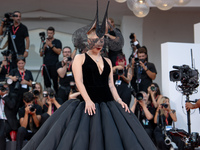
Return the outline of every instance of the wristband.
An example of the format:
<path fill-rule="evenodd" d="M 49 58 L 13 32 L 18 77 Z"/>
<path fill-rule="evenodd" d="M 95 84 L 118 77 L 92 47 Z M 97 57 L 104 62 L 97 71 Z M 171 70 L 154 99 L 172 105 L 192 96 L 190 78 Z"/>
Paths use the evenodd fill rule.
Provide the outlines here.
<path fill-rule="evenodd" d="M 52 46 L 51 49 L 52 49 L 56 46 Z"/>
<path fill-rule="evenodd" d="M 144 71 L 147 72 L 149 69 L 148 68 Z"/>
<path fill-rule="evenodd" d="M 29 52 L 28 48 L 27 50 L 26 48 L 26 52 Z"/>
<path fill-rule="evenodd" d="M 115 101 L 117 102 L 122 99 L 120 98 L 119 98 Z"/>

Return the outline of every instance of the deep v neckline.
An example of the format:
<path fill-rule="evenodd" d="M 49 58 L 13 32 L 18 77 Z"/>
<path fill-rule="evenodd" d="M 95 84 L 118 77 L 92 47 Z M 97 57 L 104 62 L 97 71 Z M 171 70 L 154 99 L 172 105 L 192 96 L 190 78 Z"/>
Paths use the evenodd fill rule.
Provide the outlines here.
<path fill-rule="evenodd" d="M 103 57 L 101 55 L 103 62 L 103 68 L 100 68 L 100 66 L 98 66 L 98 64 L 93 60 L 95 59 L 91 59 L 93 58 L 88 54 L 86 53 L 89 57 L 95 64 L 97 68 L 99 75 L 102 75 L 104 71 L 105 65 L 105 63 Z M 101 70 L 102 69 L 102 72 L 100 72 Z"/>

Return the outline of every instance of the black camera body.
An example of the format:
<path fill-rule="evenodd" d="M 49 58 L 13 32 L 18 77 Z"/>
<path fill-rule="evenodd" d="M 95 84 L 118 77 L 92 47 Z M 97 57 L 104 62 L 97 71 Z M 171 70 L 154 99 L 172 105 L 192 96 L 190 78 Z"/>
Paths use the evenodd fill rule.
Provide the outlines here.
<path fill-rule="evenodd" d="M 40 32 L 39 35 L 42 41 L 45 41 L 45 32 Z"/>
<path fill-rule="evenodd" d="M 168 104 L 164 103 L 160 104 L 165 108 L 169 107 L 168 106 Z"/>
<path fill-rule="evenodd" d="M 19 90 L 20 88 L 20 82 L 22 81 L 22 77 L 19 77 L 17 81 L 16 82 L 14 89 L 15 90 Z"/>
<path fill-rule="evenodd" d="M 177 70 L 173 70 L 169 72 L 170 80 L 171 81 L 176 82 L 174 81 L 179 81 L 183 84 L 179 86 L 183 92 L 185 94 L 190 93 L 188 94 L 192 94 L 193 90 L 194 92 L 196 87 L 197 88 L 199 85 L 199 80 L 198 82 L 199 77 L 199 73 L 197 69 L 192 69 L 187 65 L 184 65 L 180 66 L 173 66 L 174 69 L 178 69 Z"/>
<path fill-rule="evenodd" d="M 131 33 L 129 37 L 132 41 L 135 37 L 134 38 L 134 33 Z"/>
<path fill-rule="evenodd" d="M 13 25 L 13 19 L 9 18 L 12 17 L 18 17 L 18 15 L 16 15 L 13 13 L 5 13 L 4 16 L 6 19 L 2 19 L 2 21 L 3 21 L 5 26 L 9 26 Z"/>
<path fill-rule="evenodd" d="M 28 105 L 30 106 L 29 110 L 32 112 L 34 112 L 36 108 L 35 107 L 34 105 Z"/>
<path fill-rule="evenodd" d="M 118 70 L 117 68 L 116 70 L 116 75 L 123 75 L 124 74 L 124 70 L 122 69 Z"/>
<path fill-rule="evenodd" d="M 137 93 L 135 97 L 136 97 L 136 99 L 140 101 L 143 100 L 143 94 L 139 92 L 140 93 Z"/>
<path fill-rule="evenodd" d="M 8 56 L 13 53 L 12 52 L 11 50 L 3 50 L 5 51 L 1 52 L 2 55 L 7 57 Z"/>

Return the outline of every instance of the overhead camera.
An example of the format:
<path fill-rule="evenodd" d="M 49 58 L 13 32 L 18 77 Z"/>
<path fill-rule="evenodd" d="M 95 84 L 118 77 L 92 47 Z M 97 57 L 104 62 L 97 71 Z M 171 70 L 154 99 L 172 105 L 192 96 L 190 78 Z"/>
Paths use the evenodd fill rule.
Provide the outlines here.
<path fill-rule="evenodd" d="M 135 37 L 134 36 L 134 34 L 136 33 L 131 33 L 129 37 L 132 41 Z"/>
<path fill-rule="evenodd" d="M 13 13 L 5 13 L 4 16 L 6 19 L 2 19 L 2 21 L 3 21 L 5 26 L 8 26 L 13 25 L 13 19 L 10 18 L 13 17 L 18 17 L 18 15 L 16 15 Z"/>
<path fill-rule="evenodd" d="M 39 35 L 42 41 L 45 41 L 45 32 L 40 32 Z"/>
<path fill-rule="evenodd" d="M 176 70 L 174 70 L 170 71 L 170 81 L 176 82 L 179 81 L 183 84 L 178 86 L 183 92 L 183 93 L 187 93 L 192 94 L 193 90 L 194 92 L 195 90 L 199 85 L 199 80 L 198 82 L 199 77 L 199 73 L 197 69 L 192 69 L 187 65 L 184 65 L 180 66 L 173 66 L 174 69 L 178 69 Z"/>

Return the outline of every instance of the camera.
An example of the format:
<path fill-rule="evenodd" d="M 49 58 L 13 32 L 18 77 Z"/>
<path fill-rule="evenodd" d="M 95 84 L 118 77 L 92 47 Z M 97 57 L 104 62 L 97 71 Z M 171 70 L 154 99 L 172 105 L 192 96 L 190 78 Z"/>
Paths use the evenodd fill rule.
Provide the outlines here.
<path fill-rule="evenodd" d="M 51 98 L 55 97 L 55 91 L 53 89 L 49 88 L 47 90 L 47 96 L 49 96 Z"/>
<path fill-rule="evenodd" d="M 139 92 L 140 93 L 137 93 L 135 97 L 136 97 L 136 99 L 140 101 L 141 100 L 143 100 L 143 94 Z"/>
<path fill-rule="evenodd" d="M 35 107 L 34 105 L 28 105 L 30 106 L 29 110 L 32 112 L 34 112 L 36 108 Z"/>
<path fill-rule="evenodd" d="M 157 91 L 157 87 L 153 86 L 151 86 L 151 91 Z"/>
<path fill-rule="evenodd" d="M 18 79 L 15 85 L 14 90 L 19 90 L 20 88 L 20 82 L 22 81 L 22 77 L 18 77 Z"/>
<path fill-rule="evenodd" d="M 177 81 L 181 81 L 182 85 L 177 86 L 182 90 L 179 91 L 182 91 L 184 95 L 185 94 L 192 94 L 193 90 L 194 92 L 196 87 L 197 88 L 199 85 L 199 80 L 198 82 L 199 76 L 199 74 L 197 69 L 192 69 L 187 65 L 184 65 L 180 66 L 173 66 L 174 69 L 178 69 L 177 70 L 173 70 L 169 72 L 170 81 L 174 81 L 173 82 Z"/>
<path fill-rule="evenodd" d="M 134 36 L 134 34 L 136 33 L 131 33 L 129 37 L 132 41 L 135 37 Z"/>
<path fill-rule="evenodd" d="M 18 15 L 16 15 L 13 13 L 5 13 L 4 16 L 6 19 L 2 19 L 2 21 L 3 21 L 5 26 L 9 26 L 13 25 L 13 19 L 9 18 L 12 17 L 18 17 Z"/>
<path fill-rule="evenodd" d="M 164 103 L 160 104 L 165 108 L 169 107 L 168 106 L 168 104 Z"/>
<path fill-rule="evenodd" d="M 125 70 L 120 70 L 116 69 L 116 74 L 119 75 L 123 75 L 124 71 Z"/>
<path fill-rule="evenodd" d="M 42 41 L 45 41 L 45 32 L 40 32 L 39 35 Z"/>
<path fill-rule="evenodd" d="M 4 56 L 10 56 L 8 55 L 12 54 L 11 50 L 6 50 L 0 53 Z"/>
<path fill-rule="evenodd" d="M 2 83 L 1 85 L 0 83 L 0 90 L 3 92 L 7 91 L 8 89 L 9 88 L 5 88 Z"/>

